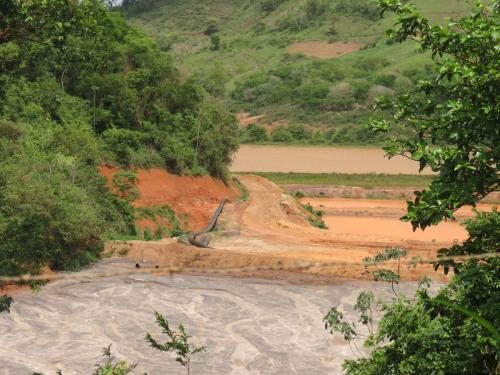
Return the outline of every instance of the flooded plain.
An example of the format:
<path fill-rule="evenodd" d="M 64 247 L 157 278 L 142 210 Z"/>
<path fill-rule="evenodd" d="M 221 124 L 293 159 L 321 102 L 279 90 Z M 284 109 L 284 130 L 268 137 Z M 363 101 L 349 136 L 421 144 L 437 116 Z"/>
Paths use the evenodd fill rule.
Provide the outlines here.
<path fill-rule="evenodd" d="M 124 259 L 106 259 L 92 269 L 97 273 L 130 269 L 131 275 L 100 279 L 55 281 L 44 287 L 40 293 L 23 292 L 16 297 L 10 314 L 0 314 L 0 375 L 30 375 L 36 372 L 51 375 L 60 369 L 64 375 L 91 374 L 95 363 L 102 363 L 102 348 L 110 344 L 116 358 L 138 363 L 136 374 L 184 374 L 185 370 L 175 360 L 173 356 L 150 349 L 144 339 L 146 331 L 160 339 L 161 333 L 154 321 L 153 312 L 159 311 L 175 326 L 181 322 L 196 344 L 207 346 L 207 352 L 195 356 L 192 365 L 192 374 L 340 374 L 343 359 L 358 357 L 340 337 L 330 335 L 324 328 L 322 318 L 332 306 L 338 306 L 351 319 L 358 320 L 353 311 L 353 305 L 359 292 L 368 288 L 381 297 L 389 298 L 389 289 L 386 285 L 367 282 L 344 282 L 333 285 L 295 285 L 278 281 L 238 278 L 180 275 L 172 277 L 134 274 L 134 264 Z M 416 284 L 403 284 L 402 290 L 411 293 Z"/>
<path fill-rule="evenodd" d="M 396 157 L 390 160 L 385 157 L 385 152 L 380 148 L 340 147 L 296 146 L 242 145 L 236 154 L 230 168 L 232 172 L 279 172 L 286 173 L 290 172 L 299 173 L 370 173 L 393 174 L 418 174 L 418 163 L 402 157 Z M 432 174 L 431 170 L 424 170 L 422 174 Z"/>

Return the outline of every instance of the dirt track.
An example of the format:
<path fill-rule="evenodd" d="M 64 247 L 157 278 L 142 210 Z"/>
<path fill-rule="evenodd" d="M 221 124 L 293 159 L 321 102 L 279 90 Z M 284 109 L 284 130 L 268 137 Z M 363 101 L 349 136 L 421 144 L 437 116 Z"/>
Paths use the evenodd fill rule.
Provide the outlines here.
<path fill-rule="evenodd" d="M 114 248 L 117 252 L 124 246 L 130 248 L 129 257 L 137 261 L 143 261 L 148 265 L 192 267 L 210 270 L 230 268 L 233 275 L 236 268 L 247 268 L 245 272 L 236 272 L 237 274 L 286 279 L 290 278 L 288 272 L 312 263 L 319 263 L 312 267 L 300 270 L 304 275 L 319 275 L 328 278 L 335 279 L 339 277 L 352 279 L 369 278 L 363 271 L 362 259 L 375 254 L 388 246 L 402 245 L 409 250 L 410 256 L 418 255 L 423 259 L 434 258 L 437 250 L 453 243 L 453 239 L 464 239 L 464 231 L 455 223 L 451 234 L 442 236 L 437 232 L 408 240 L 405 233 L 398 236 L 394 234 L 390 222 L 386 222 L 388 226 L 379 228 L 380 233 L 374 230 L 365 235 L 358 233 L 350 234 L 341 228 L 334 227 L 330 230 L 321 230 L 313 227 L 306 221 L 306 214 L 294 199 L 283 193 L 274 183 L 257 176 L 240 176 L 251 195 L 248 202 L 228 206 L 220 220 L 220 226 L 223 230 L 214 234 L 211 244 L 212 249 L 199 249 L 178 243 L 172 239 L 156 242 L 135 241 L 127 244 L 113 243 L 108 245 L 108 249 Z M 434 272 L 430 265 L 421 265 L 415 269 L 402 268 L 403 278 L 407 280 L 415 280 L 427 275 L 435 279 L 444 280 L 442 274 Z M 275 269 L 264 272 L 258 269 L 263 266 Z M 356 226 L 356 218 L 352 216 L 352 225 Z M 394 218 L 397 225 L 402 225 Z M 384 209 L 378 206 L 379 211 Z"/>

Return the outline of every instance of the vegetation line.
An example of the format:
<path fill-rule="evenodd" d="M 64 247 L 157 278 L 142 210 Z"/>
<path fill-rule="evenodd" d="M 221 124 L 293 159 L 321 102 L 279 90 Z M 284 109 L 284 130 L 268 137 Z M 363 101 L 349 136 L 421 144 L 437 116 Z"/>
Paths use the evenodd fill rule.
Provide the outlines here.
<path fill-rule="evenodd" d="M 372 189 L 376 187 L 420 188 L 428 186 L 432 181 L 434 176 L 420 175 L 408 175 L 400 174 L 396 175 L 384 174 L 356 174 L 334 173 L 289 173 L 267 172 L 257 172 L 253 173 L 240 173 L 243 174 L 255 174 L 266 178 L 279 185 L 290 185 L 294 184 L 301 185 L 324 185 L 341 186 L 360 187 L 366 189 Z"/>

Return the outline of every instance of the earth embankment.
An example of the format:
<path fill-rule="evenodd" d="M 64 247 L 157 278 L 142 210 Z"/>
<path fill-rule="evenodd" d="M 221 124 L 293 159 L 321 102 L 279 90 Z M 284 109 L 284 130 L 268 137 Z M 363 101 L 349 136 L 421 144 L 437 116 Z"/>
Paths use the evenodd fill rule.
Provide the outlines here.
<path fill-rule="evenodd" d="M 221 180 L 208 176 L 201 176 L 197 177 L 173 175 L 162 169 L 154 168 L 147 170 L 141 169 L 137 170 L 137 189 L 140 197 L 132 203 L 136 207 L 160 207 L 164 205 L 170 206 L 186 225 L 185 229 L 196 231 L 206 227 L 210 220 L 212 214 L 222 199 L 235 200 L 241 193 L 232 181 L 225 183 Z M 118 168 L 103 166 L 99 171 L 111 182 L 114 174 L 118 172 Z M 137 224 L 144 226 L 149 226 L 148 220 L 142 220 Z"/>
<path fill-rule="evenodd" d="M 111 243 L 108 248 L 117 253 L 125 246 L 129 257 L 150 267 L 160 266 L 176 267 L 181 271 L 185 269 L 190 272 L 213 272 L 289 279 L 289 271 L 305 275 L 314 275 L 333 280 L 338 278 L 359 279 L 370 278 L 363 267 L 363 259 L 372 256 L 390 246 L 401 246 L 408 249 L 409 257 L 417 256 L 421 259 L 432 261 L 439 249 L 460 241 L 466 237 L 465 231 L 458 222 L 444 223 L 430 231 L 412 233 L 410 224 L 399 222 L 398 217 L 404 210 L 404 202 L 356 201 L 344 200 L 331 207 L 325 207 L 328 203 L 315 201 L 310 203 L 327 211 L 326 221 L 331 224 L 329 230 L 322 230 L 311 226 L 307 219 L 308 214 L 295 199 L 284 193 L 278 186 L 262 177 L 248 175 L 238 177 L 249 192 L 249 201 L 228 205 L 220 219 L 219 231 L 213 234 L 209 249 L 197 249 L 171 239 L 155 242 L 135 241 L 126 243 L 118 242 Z M 435 272 L 430 264 L 422 264 L 416 268 L 402 267 L 402 275 L 404 280 L 417 280 L 424 276 L 445 281 L 444 275 Z M 462 219 L 467 218 L 470 212 L 461 213 Z"/>

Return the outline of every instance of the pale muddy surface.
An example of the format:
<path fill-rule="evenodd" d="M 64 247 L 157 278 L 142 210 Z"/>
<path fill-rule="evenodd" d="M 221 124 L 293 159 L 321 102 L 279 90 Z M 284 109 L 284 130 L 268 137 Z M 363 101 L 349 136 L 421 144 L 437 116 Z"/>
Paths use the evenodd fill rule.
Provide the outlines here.
<path fill-rule="evenodd" d="M 101 362 L 101 349 L 110 343 L 117 358 L 139 363 L 135 374 L 185 374 L 184 369 L 177 364 L 172 356 L 149 348 L 143 338 L 148 331 L 159 337 L 161 332 L 154 322 L 153 314 L 155 310 L 160 312 L 174 325 L 183 323 L 196 344 L 207 345 L 208 351 L 195 357 L 192 367 L 192 374 L 340 374 L 342 360 L 358 355 L 351 351 L 341 338 L 332 336 L 324 330 L 322 318 L 331 306 L 338 306 L 354 319 L 352 307 L 359 292 L 368 288 L 389 299 L 389 288 L 385 285 L 366 282 L 344 282 L 333 285 L 295 285 L 278 281 L 239 278 L 181 275 L 173 276 L 133 275 L 82 281 L 73 280 L 55 281 L 44 287 L 40 293 L 22 292 L 16 295 L 11 314 L 0 314 L 0 373 L 21 375 L 34 373 L 53 374 L 60 368 L 63 374 L 92 374 L 95 363 Z M 95 272 L 129 269 L 133 272 L 134 266 L 128 260 L 106 259 L 94 267 Z M 415 288 L 414 284 L 406 284 L 403 289 L 410 292 Z"/>
<path fill-rule="evenodd" d="M 308 203 L 325 213 L 323 220 L 328 225 L 330 230 L 336 233 L 343 238 L 349 238 L 368 242 L 373 241 L 384 241 L 389 244 L 407 241 L 417 241 L 431 245 L 436 242 L 461 242 L 467 238 L 467 232 L 462 221 L 475 217 L 475 212 L 469 207 L 464 207 L 455 213 L 456 220 L 444 221 L 437 225 L 429 227 L 424 231 L 420 230 L 413 231 L 411 224 L 400 220 L 407 212 L 407 201 L 399 200 L 368 199 L 324 198 L 314 198 L 306 197 L 299 200 L 304 204 Z M 475 210 L 488 212 L 492 210 L 493 204 L 478 204 Z"/>
<path fill-rule="evenodd" d="M 325 147 L 309 146 L 305 147 L 295 146 L 242 145 L 234 157 L 233 162 L 230 168 L 232 172 L 257 172 L 332 173 L 374 173 L 397 174 L 418 174 L 418 163 L 402 157 L 396 157 L 390 160 L 385 157 L 385 152 L 380 148 L 336 147 Z M 424 170 L 423 174 L 433 173 L 429 170 Z"/>

